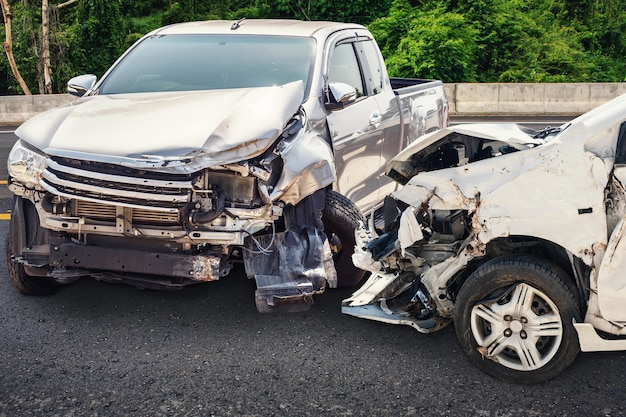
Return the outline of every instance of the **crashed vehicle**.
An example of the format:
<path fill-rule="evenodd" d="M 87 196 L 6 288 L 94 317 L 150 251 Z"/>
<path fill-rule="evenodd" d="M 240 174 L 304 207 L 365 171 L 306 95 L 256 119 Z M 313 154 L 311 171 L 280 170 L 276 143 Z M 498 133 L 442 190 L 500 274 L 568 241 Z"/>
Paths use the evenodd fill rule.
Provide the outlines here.
<path fill-rule="evenodd" d="M 312 297 L 329 287 L 356 285 L 365 274 L 351 263 L 355 229 L 368 209 L 396 185 L 382 176 L 387 161 L 417 137 L 448 124 L 448 108 L 442 82 L 434 80 L 389 79 L 374 37 L 362 26 L 353 24 L 275 20 L 188 22 L 161 28 L 143 37 L 118 59 L 100 80 L 88 74 L 69 80 L 68 92 L 81 97 L 70 106 L 46 111 L 16 129 L 18 140 L 8 157 L 9 188 L 15 195 L 6 247 L 8 272 L 16 288 L 24 294 L 47 294 L 82 277 L 132 284 L 140 288 L 173 289 L 225 277 L 236 262 L 243 262 L 247 275 L 257 281 L 256 304 L 260 311 L 301 311 L 310 308 Z"/>
<path fill-rule="evenodd" d="M 478 367 L 501 380 L 519 383 L 535 383 L 556 377 L 571 364 L 580 351 L 626 350 L 626 168 L 626 95 L 622 95 L 561 126 L 536 132 L 513 124 L 474 124 L 456 125 L 422 137 L 390 162 L 385 173 L 404 186 L 385 199 L 382 210 L 356 232 L 357 242 L 353 258 L 356 265 L 372 274 L 358 290 L 342 303 L 342 313 L 387 323 L 408 325 L 423 333 L 435 332 L 453 322 L 460 345 Z"/>

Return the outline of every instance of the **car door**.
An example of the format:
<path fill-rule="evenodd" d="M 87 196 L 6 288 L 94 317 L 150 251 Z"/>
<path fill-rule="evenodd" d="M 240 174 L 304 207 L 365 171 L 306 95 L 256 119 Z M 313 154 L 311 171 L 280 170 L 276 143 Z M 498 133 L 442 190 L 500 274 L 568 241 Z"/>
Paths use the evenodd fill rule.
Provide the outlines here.
<path fill-rule="evenodd" d="M 338 40 L 331 46 L 326 76 L 328 85 L 335 83 L 346 84 L 356 89 L 356 99 L 345 107 L 332 110 L 327 116 L 327 121 L 335 157 L 337 172 L 337 187 L 338 191 L 355 202 L 360 209 L 365 212 L 379 201 L 380 193 L 380 180 L 381 152 L 383 144 L 383 130 L 381 126 L 382 116 L 372 88 L 367 83 L 364 75 L 365 63 L 358 57 L 356 46 L 357 36 Z"/>
<path fill-rule="evenodd" d="M 391 159 L 399 153 L 403 146 L 400 106 L 392 87 L 380 52 L 377 45 L 373 39 L 365 39 L 355 43 L 358 56 L 367 64 L 365 70 L 366 84 L 370 86 L 372 95 L 376 100 L 382 116 L 382 121 L 378 129 L 382 130 L 383 140 L 380 154 L 381 158 L 379 173 L 379 200 L 397 189 L 398 183 L 385 175 L 386 166 Z"/>
<path fill-rule="evenodd" d="M 626 224 L 626 209 L 623 201 L 626 196 L 626 190 L 622 187 L 626 186 L 626 123 L 622 123 L 619 133 L 613 175 L 616 179 L 615 183 L 622 185 L 617 187 L 617 191 L 621 193 L 621 198 L 614 199 L 617 203 L 607 204 L 608 210 L 613 210 L 613 217 L 617 216 L 621 218 L 611 233 L 605 254 L 602 260 L 598 274 L 598 299 L 600 311 L 604 319 L 617 322 L 626 322 L 626 272 Z"/>

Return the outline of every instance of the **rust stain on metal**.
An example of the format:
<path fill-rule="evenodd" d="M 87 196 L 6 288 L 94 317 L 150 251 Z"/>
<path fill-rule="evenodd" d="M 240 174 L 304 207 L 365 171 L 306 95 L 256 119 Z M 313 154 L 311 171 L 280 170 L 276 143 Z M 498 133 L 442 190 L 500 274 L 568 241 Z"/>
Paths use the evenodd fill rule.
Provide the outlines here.
<path fill-rule="evenodd" d="M 486 359 L 490 360 L 496 363 L 499 363 L 496 357 L 488 355 L 487 348 L 484 347 L 484 346 L 480 346 L 476 348 L 483 358 Z"/>

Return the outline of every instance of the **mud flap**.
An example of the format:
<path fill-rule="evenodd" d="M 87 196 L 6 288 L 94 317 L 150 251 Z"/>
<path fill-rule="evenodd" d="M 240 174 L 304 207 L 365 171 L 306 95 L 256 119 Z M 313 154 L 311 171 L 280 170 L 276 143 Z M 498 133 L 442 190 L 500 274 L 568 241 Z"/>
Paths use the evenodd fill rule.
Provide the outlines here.
<path fill-rule="evenodd" d="M 315 292 L 312 283 L 306 280 L 286 281 L 280 276 L 256 275 L 257 290 L 255 293 L 255 300 L 258 311 L 262 313 L 279 312 L 296 312 L 307 311 L 311 306 L 313 302 L 312 297 Z"/>
<path fill-rule="evenodd" d="M 311 307 L 314 295 L 323 293 L 326 287 L 326 282 L 335 283 L 337 279 L 329 244 L 323 229 L 321 215 L 325 202 L 325 191 L 321 190 L 301 201 L 297 206 L 289 206 L 284 209 L 286 232 L 251 237 L 247 239 L 244 255 L 244 263 L 247 274 L 256 280 L 257 286 L 255 297 L 258 311 L 264 313 L 277 311 L 284 312 L 306 311 Z"/>

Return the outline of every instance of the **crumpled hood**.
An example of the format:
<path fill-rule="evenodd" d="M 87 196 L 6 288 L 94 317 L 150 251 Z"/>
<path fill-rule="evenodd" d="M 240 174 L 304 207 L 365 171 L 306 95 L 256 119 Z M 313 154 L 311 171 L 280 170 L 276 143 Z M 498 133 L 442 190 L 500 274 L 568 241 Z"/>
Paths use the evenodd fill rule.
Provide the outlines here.
<path fill-rule="evenodd" d="M 303 82 L 295 82 L 281 86 L 225 90 L 107 95 L 84 98 L 69 106 L 51 110 L 35 116 L 17 129 L 17 136 L 48 154 L 96 160 L 122 159 L 126 165 L 151 166 L 174 165 L 178 163 L 193 164 L 199 156 L 204 166 L 234 162 L 250 158 L 264 151 L 280 134 L 288 121 L 298 111 L 303 99 Z"/>
<path fill-rule="evenodd" d="M 463 124 L 446 127 L 418 138 L 394 157 L 390 162 L 403 162 L 409 160 L 412 155 L 452 133 L 456 133 L 491 140 L 497 140 L 512 145 L 510 146 L 519 147 L 519 145 L 539 145 L 545 142 L 542 140 L 533 138 L 527 133 L 520 129 L 518 125 L 511 123 L 477 123 L 475 124 Z"/>

